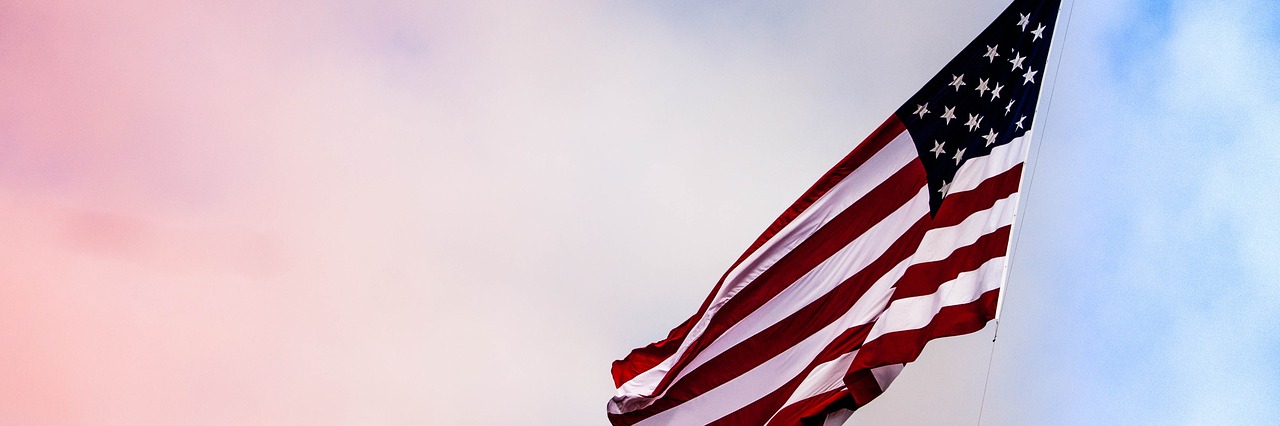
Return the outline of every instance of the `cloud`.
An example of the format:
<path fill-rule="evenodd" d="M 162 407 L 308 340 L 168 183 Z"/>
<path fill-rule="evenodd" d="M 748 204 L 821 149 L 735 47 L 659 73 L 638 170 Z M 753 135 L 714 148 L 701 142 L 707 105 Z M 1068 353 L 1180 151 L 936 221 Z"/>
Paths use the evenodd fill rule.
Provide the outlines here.
<path fill-rule="evenodd" d="M 1235 424 L 1263 424 L 1280 414 L 1271 402 L 1280 397 L 1280 367 L 1272 362 L 1278 342 L 1275 332 L 1280 325 L 1280 276 L 1275 267 L 1280 254 L 1273 241 L 1280 236 L 1280 226 L 1267 218 L 1280 207 L 1275 197 L 1261 196 L 1280 179 L 1280 149 L 1269 140 L 1280 128 L 1269 111 L 1280 109 L 1280 103 L 1264 94 L 1276 92 L 1280 76 L 1274 22 L 1259 20 L 1260 13 L 1276 6 L 1243 1 L 1209 4 L 1180 3 L 1175 7 L 1174 30 L 1164 53 L 1170 73 L 1159 95 L 1167 104 L 1160 144 L 1188 151 L 1188 175 L 1198 178 L 1177 196 L 1187 203 L 1184 211 L 1152 228 L 1182 230 L 1188 234 L 1173 245 L 1179 251 L 1176 260 L 1201 272 L 1170 281 L 1183 284 L 1172 294 L 1182 294 L 1187 305 L 1175 317 L 1173 346 L 1165 359 L 1187 410 L 1184 425 L 1223 421 Z M 1162 205 L 1176 211 L 1173 194 Z"/>

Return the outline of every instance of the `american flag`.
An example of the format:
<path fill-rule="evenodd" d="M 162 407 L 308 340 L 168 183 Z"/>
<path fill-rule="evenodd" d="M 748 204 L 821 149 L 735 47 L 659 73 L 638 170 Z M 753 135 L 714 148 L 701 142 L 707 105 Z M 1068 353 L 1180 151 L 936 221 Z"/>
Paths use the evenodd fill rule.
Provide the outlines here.
<path fill-rule="evenodd" d="M 854 411 L 882 393 L 907 363 L 915 360 L 930 339 L 976 332 L 998 313 L 998 298 L 1007 274 L 1008 249 L 1033 122 L 1060 1 L 1017 0 L 920 90 L 778 218 L 728 270 L 695 314 L 660 341 L 635 350 L 611 368 L 617 390 L 606 409 L 613 425 L 718 424 L 841 424 Z"/>

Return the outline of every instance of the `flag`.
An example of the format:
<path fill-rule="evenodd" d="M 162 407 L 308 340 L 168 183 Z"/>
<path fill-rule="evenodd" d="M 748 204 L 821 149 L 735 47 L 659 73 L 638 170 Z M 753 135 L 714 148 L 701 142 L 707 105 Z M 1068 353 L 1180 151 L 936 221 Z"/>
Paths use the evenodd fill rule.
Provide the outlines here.
<path fill-rule="evenodd" d="M 1033 122 L 1060 1 L 1016 1 L 904 104 L 781 215 L 727 271 L 695 314 L 660 341 L 635 350 L 612 366 L 617 392 L 607 405 L 608 418 L 615 425 L 785 424 L 840 424 L 854 411 L 882 393 L 906 364 L 916 359 L 930 339 L 976 332 L 997 314 L 1000 291 L 1006 278 L 1009 244 Z"/>

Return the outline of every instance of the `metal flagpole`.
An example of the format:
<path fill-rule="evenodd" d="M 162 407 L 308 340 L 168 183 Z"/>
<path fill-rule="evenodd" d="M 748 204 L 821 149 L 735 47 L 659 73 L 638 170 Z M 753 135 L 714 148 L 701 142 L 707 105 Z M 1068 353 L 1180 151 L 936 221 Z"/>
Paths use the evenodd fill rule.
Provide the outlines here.
<path fill-rule="evenodd" d="M 977 425 L 981 426 L 994 356 L 995 349 L 999 331 L 1001 314 L 1005 300 L 1006 289 L 1013 262 L 1022 233 L 1022 228 L 1017 226 L 1019 214 L 1015 211 L 1011 226 L 1017 231 L 1014 240 L 1007 250 L 1007 260 L 1003 269 L 994 322 L 993 338 L 984 383 Z M 1046 104 L 1046 113 L 1042 122 L 1042 135 L 1047 133 L 1049 118 L 1056 89 L 1056 84 L 1060 74 L 1060 70 L 1066 51 L 1066 43 L 1074 10 L 1075 0 L 1072 0 L 1068 9 L 1067 20 L 1061 38 L 1055 35 L 1055 39 L 1060 42 L 1056 44 L 1061 49 L 1055 69 L 1054 78 Z M 1026 198 L 1023 203 L 1023 214 L 1024 218 L 1029 210 L 1031 197 L 1031 190 L 1034 179 L 1039 166 L 1039 158 L 1044 140 L 1043 135 L 1036 147 L 1034 161 L 1035 167 L 1031 171 L 1025 187 Z M 1055 46 L 1050 45 L 1050 56 L 1051 58 Z M 1027 147 L 1028 152 L 1024 154 L 1023 158 L 1027 158 L 1031 143 Z M 1022 174 L 1025 178 L 1028 171 L 1024 167 Z M 1037 105 L 1036 117 L 1040 116 Z"/>
<path fill-rule="evenodd" d="M 1015 231 L 1014 241 L 1007 250 L 1007 261 L 1004 268 L 995 316 L 997 332 L 1004 302 L 1004 296 L 1013 264 L 1013 258 L 1016 254 L 1022 231 L 1018 224 L 1018 214 L 1016 211 L 1011 225 Z M 1050 86 L 1050 90 L 1046 105 L 1046 113 L 1041 125 L 1043 133 L 1047 133 L 1048 125 L 1048 114 L 1051 110 L 1062 60 L 1065 56 L 1066 48 L 1066 38 L 1069 32 L 1075 1 L 1072 0 L 1067 16 L 1068 18 L 1061 37 L 1055 36 L 1061 43 L 1056 45 L 1062 49 L 1055 68 L 1054 81 Z M 1022 216 L 1026 216 L 1030 205 L 1032 185 L 1039 165 L 1039 156 L 1045 139 L 1041 136 L 1039 144 L 1034 144 L 1036 147 L 1034 160 L 1035 168 L 1030 171 L 1030 177 L 1027 176 L 1027 168 L 1023 169 L 1020 181 L 1026 181 L 1025 190 L 1019 192 L 1026 195 L 1023 205 Z M 1032 144 L 1029 143 L 1023 158 L 1027 158 Z M 1053 56 L 1054 45 L 1051 44 L 1049 56 Z M 1033 138 L 1036 132 L 1034 125 L 1030 132 Z M 1040 116 L 1037 104 L 1036 117 Z"/>

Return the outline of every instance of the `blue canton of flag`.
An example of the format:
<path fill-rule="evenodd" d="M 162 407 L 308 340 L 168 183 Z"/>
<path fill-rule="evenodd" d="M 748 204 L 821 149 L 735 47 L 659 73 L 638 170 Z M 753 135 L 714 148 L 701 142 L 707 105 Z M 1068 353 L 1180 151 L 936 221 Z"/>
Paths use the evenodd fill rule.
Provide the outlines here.
<path fill-rule="evenodd" d="M 1023 135 L 1030 129 L 1047 61 L 1052 33 L 1058 12 L 1057 1 L 1039 4 L 1011 7 L 902 106 L 896 113 L 906 126 L 916 144 L 928 176 L 931 213 L 937 213 L 960 166 L 972 158 L 988 155 L 992 149 Z"/>

